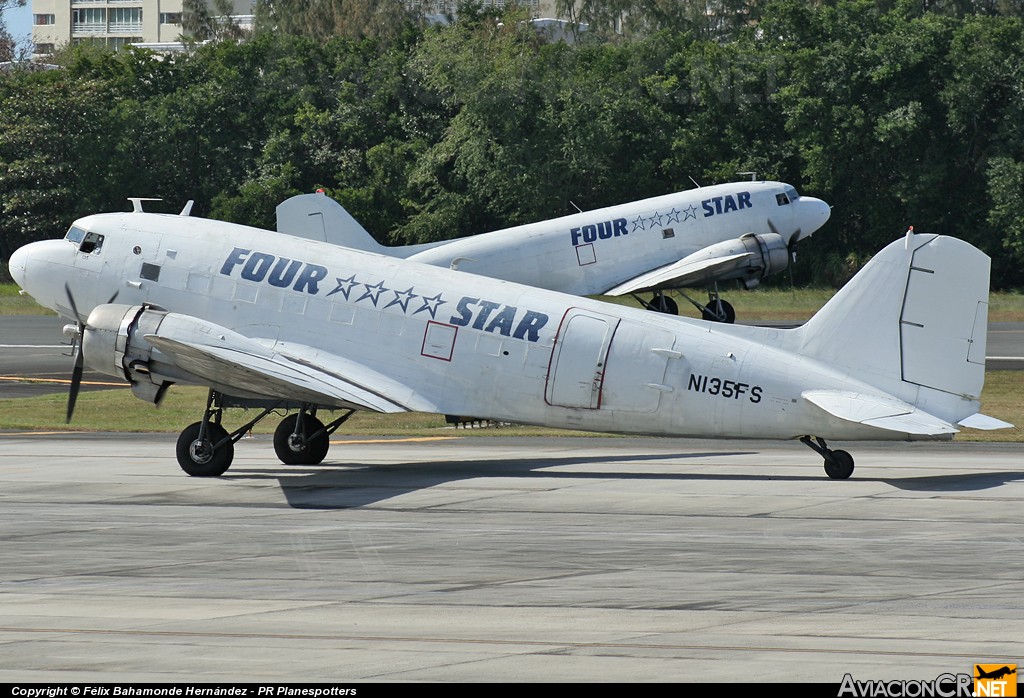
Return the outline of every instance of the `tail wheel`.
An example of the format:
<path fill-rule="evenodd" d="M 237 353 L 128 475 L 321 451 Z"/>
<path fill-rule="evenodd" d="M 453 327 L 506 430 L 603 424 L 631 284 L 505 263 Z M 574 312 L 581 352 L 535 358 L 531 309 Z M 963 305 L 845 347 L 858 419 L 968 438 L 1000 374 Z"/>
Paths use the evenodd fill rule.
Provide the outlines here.
<path fill-rule="evenodd" d="M 848 479 L 852 474 L 854 470 L 854 459 L 848 452 L 841 450 L 833 450 L 826 456 L 824 464 L 825 471 L 829 478 L 834 479 Z"/>
<path fill-rule="evenodd" d="M 221 425 L 211 422 L 206 424 L 205 432 L 200 439 L 203 422 L 196 422 L 185 428 L 178 437 L 176 448 L 177 459 L 182 470 L 191 476 L 202 477 L 218 477 L 228 470 L 233 459 L 233 442 L 228 439 L 228 433 Z"/>
<path fill-rule="evenodd" d="M 275 453 L 282 463 L 290 465 L 313 465 L 321 463 L 325 458 L 329 449 L 329 436 L 324 429 L 324 424 L 317 418 L 308 414 L 303 415 L 301 433 L 296 433 L 296 425 L 299 415 L 297 413 L 284 418 L 275 431 L 274 438 Z"/>

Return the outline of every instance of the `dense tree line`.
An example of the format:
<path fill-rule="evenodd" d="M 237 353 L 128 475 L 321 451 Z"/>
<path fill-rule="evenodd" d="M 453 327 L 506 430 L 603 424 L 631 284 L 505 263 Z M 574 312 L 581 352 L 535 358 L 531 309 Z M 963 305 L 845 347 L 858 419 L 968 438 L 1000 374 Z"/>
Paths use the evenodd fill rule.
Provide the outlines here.
<path fill-rule="evenodd" d="M 425 27 L 385 2 L 375 24 L 354 21 L 365 2 L 340 13 L 343 0 L 274 0 L 279 14 L 291 3 L 330 15 L 334 30 L 298 13 L 279 23 L 265 10 L 254 36 L 200 45 L 191 53 L 165 58 L 134 49 L 109 54 L 81 47 L 61 55 L 62 70 L 0 75 L 0 260 L 25 241 L 61 235 L 75 216 L 125 208 L 127 196 L 163 196 L 170 211 L 195 198 L 197 214 L 273 228 L 275 205 L 286 197 L 323 187 L 383 242 L 408 243 L 465 235 L 692 187 L 743 178 L 741 171 L 787 182 L 834 205 L 828 226 L 802 245 L 797 280 L 835 284 L 908 226 L 967 238 L 993 255 L 996 287 L 1022 287 L 1024 262 L 1024 23 L 1017 4 L 998 0 L 764 0 L 744 3 L 746 21 L 709 26 L 703 2 L 646 0 L 603 2 L 633 22 L 633 30 L 585 32 L 575 44 L 546 41 L 513 13 L 500 18 L 468 5 L 450 27 Z M 600 9 L 598 0 L 577 7 Z"/>

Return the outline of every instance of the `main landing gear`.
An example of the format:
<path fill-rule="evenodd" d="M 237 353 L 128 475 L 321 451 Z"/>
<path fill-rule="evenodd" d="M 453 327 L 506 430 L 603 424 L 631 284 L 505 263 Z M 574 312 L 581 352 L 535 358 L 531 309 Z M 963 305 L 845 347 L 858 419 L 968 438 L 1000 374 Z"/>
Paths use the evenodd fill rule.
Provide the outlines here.
<path fill-rule="evenodd" d="M 824 469 L 830 479 L 848 479 L 854 471 L 854 459 L 849 453 L 843 450 L 833 450 L 828 448 L 825 441 L 818 437 L 814 437 L 814 442 L 810 436 L 803 436 L 800 441 L 820 454 L 824 459 Z"/>
<path fill-rule="evenodd" d="M 233 460 L 234 444 L 252 429 L 255 425 L 280 406 L 281 402 L 273 404 L 262 411 L 257 417 L 230 434 L 220 423 L 224 410 L 222 393 L 210 389 L 202 421 L 191 424 L 182 431 L 177 441 L 176 454 L 180 466 L 188 475 L 202 477 L 218 477 L 228 470 Z M 316 417 L 317 407 L 305 402 L 298 413 L 285 417 L 274 432 L 274 448 L 278 458 L 285 464 L 315 465 L 321 463 L 328 453 L 330 437 L 356 410 L 348 410 L 337 419 L 326 425 Z"/>
<path fill-rule="evenodd" d="M 709 300 L 707 305 L 703 305 L 691 298 L 680 290 L 680 295 L 696 307 L 704 320 L 728 323 L 735 322 L 736 313 L 732 305 L 726 301 L 721 299 L 716 286 L 713 290 L 709 290 Z M 633 293 L 633 297 L 646 309 L 667 314 L 678 315 L 678 306 L 676 302 L 662 291 L 657 291 L 649 302 Z"/>

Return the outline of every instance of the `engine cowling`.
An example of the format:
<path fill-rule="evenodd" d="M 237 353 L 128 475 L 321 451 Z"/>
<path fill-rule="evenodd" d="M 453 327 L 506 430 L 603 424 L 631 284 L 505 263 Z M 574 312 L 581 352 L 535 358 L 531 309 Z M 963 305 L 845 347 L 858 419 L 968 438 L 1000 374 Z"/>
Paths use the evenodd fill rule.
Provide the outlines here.
<path fill-rule="evenodd" d="M 749 266 L 750 276 L 741 279 L 747 289 L 752 289 L 759 285 L 760 280 L 772 274 L 777 273 L 787 268 L 790 262 L 790 250 L 785 240 L 780 234 L 774 233 L 766 234 L 748 234 L 740 237 L 749 251 L 756 255 L 751 260 L 758 262 Z"/>
<path fill-rule="evenodd" d="M 737 239 L 725 241 L 709 247 L 699 253 L 704 258 L 724 257 L 745 252 L 751 255 L 738 263 L 734 269 L 723 275 L 719 272 L 718 281 L 736 279 L 741 281 L 748 290 L 758 286 L 762 279 L 787 268 L 790 260 L 790 251 L 784 238 L 778 233 L 757 234 L 749 233 Z"/>
<path fill-rule="evenodd" d="M 87 366 L 101 373 L 129 381 L 136 396 L 154 403 L 158 402 L 171 382 L 165 377 L 154 373 L 152 365 L 154 347 L 143 338 L 148 334 L 155 334 L 168 313 L 156 306 L 144 305 L 103 304 L 94 308 L 86 323 L 82 338 L 83 361 Z"/>

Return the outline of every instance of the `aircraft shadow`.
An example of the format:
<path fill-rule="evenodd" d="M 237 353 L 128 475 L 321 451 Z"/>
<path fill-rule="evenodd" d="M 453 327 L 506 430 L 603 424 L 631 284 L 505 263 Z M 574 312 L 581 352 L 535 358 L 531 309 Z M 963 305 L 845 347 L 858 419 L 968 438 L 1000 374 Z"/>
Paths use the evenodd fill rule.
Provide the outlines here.
<path fill-rule="evenodd" d="M 944 475 L 893 479 L 881 478 L 873 478 L 879 482 L 883 482 L 901 490 L 910 491 L 961 492 L 977 491 L 991 489 L 1013 482 L 1024 480 L 1024 472 L 987 472 L 983 473 L 960 473 Z"/>
<path fill-rule="evenodd" d="M 826 476 L 816 470 L 807 475 L 700 473 L 670 473 L 605 470 L 564 472 L 544 470 L 561 466 L 594 463 L 591 457 L 539 458 L 476 460 L 363 465 L 328 462 L 318 466 L 282 466 L 288 473 L 269 474 L 265 471 L 231 469 L 224 479 L 276 479 L 292 508 L 325 510 L 356 508 L 380 502 L 408 493 L 447 483 L 480 478 L 569 479 L 602 479 L 679 482 L 696 481 L 754 481 L 819 482 Z M 986 490 L 1024 479 L 1024 472 L 987 472 L 903 478 L 854 477 L 859 481 L 880 482 L 905 491 L 964 492 Z M 615 461 L 648 462 L 755 454 L 751 451 L 723 451 L 705 453 L 617 455 Z"/>
<path fill-rule="evenodd" d="M 513 458 L 498 460 L 477 460 L 405 463 L 384 465 L 351 465 L 326 463 L 320 466 L 283 466 L 288 474 L 268 474 L 264 471 L 232 469 L 224 478 L 254 479 L 272 478 L 277 480 L 290 506 L 301 509 L 338 509 L 355 508 L 379 502 L 407 493 L 461 480 L 495 478 L 613 479 L 617 480 L 686 481 L 724 480 L 729 481 L 778 480 L 808 481 L 819 480 L 819 476 L 738 475 L 703 473 L 665 473 L 610 470 L 565 472 L 543 470 L 560 466 L 594 463 L 592 457 L 571 457 Z M 682 459 L 750 455 L 753 451 L 722 451 L 705 453 L 617 455 L 615 461 L 673 461 Z"/>

